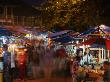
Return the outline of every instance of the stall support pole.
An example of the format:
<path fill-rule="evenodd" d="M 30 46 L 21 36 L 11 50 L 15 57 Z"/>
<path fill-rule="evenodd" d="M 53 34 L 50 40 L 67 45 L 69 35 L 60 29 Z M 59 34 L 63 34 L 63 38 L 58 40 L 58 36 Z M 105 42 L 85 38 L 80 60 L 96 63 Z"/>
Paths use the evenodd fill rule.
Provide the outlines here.
<path fill-rule="evenodd" d="M 108 49 L 108 55 L 107 56 L 109 60 L 109 54 L 110 54 Z"/>
<path fill-rule="evenodd" d="M 101 49 L 99 47 L 99 56 L 98 54 L 99 58 L 99 62 L 102 61 L 101 54 Z"/>

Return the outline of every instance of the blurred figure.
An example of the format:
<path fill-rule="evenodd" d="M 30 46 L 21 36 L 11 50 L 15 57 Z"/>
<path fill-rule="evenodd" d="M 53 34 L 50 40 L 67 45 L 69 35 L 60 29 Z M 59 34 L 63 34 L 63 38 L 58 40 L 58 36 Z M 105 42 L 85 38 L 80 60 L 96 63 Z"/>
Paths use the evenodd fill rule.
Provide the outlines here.
<path fill-rule="evenodd" d="M 103 65 L 104 73 L 103 78 L 104 82 L 110 82 L 110 63 L 107 61 L 105 61 Z"/>
<path fill-rule="evenodd" d="M 45 77 L 46 81 L 49 81 L 51 76 L 53 65 L 53 58 L 54 52 L 53 48 L 49 49 L 48 47 L 46 50 L 45 59 L 44 57 L 45 63 L 44 71 L 45 73 Z"/>
<path fill-rule="evenodd" d="M 3 58 L 3 82 L 12 82 L 11 79 L 11 72 L 10 74 L 11 68 L 11 54 L 12 53 L 8 52 L 8 45 L 4 44 L 2 48 L 3 50 L 2 54 Z"/>
<path fill-rule="evenodd" d="M 40 61 L 39 54 L 36 49 L 37 48 L 34 48 L 32 58 L 32 66 L 33 78 L 35 79 L 39 77 L 40 64 Z"/>
<path fill-rule="evenodd" d="M 70 68 L 72 76 L 73 82 L 77 82 L 77 76 L 79 65 L 79 63 L 76 57 L 73 59 L 73 62 Z"/>
<path fill-rule="evenodd" d="M 11 55 L 11 79 L 13 80 L 15 77 L 15 56 L 13 52 Z"/>
<path fill-rule="evenodd" d="M 90 65 L 91 64 L 93 60 L 93 56 L 91 55 L 90 50 L 89 48 L 86 48 L 85 51 L 83 58 L 83 64 Z"/>
<path fill-rule="evenodd" d="M 32 62 L 32 58 L 34 46 L 29 44 L 27 44 L 26 49 L 27 49 L 28 61 L 29 63 Z"/>
<path fill-rule="evenodd" d="M 83 49 L 81 48 L 79 48 L 76 53 L 77 56 L 76 57 L 81 66 L 83 65 Z"/>
<path fill-rule="evenodd" d="M 39 76 L 40 78 L 44 78 L 45 74 L 44 76 L 44 70 L 45 58 L 44 60 L 46 49 L 45 51 L 44 42 L 42 40 L 36 48 L 36 52 L 39 56 L 39 62 L 40 60 L 39 64 L 39 68 L 40 66 L 39 71 Z"/>
<path fill-rule="evenodd" d="M 76 75 L 77 82 L 80 82 L 85 80 L 86 74 L 84 71 L 80 71 L 78 70 L 83 68 L 80 68 L 84 65 L 83 58 L 83 50 L 84 49 L 80 48 L 78 49 L 76 55 L 77 53 L 76 59 L 78 62 L 78 66 L 79 64 L 78 68 L 77 77 Z"/>
<path fill-rule="evenodd" d="M 27 65 L 26 67 L 28 57 L 26 53 L 24 51 L 22 52 L 21 53 L 17 55 L 17 64 L 19 72 L 19 77 L 22 82 L 24 82 L 24 81 L 26 77 L 26 69 Z"/>

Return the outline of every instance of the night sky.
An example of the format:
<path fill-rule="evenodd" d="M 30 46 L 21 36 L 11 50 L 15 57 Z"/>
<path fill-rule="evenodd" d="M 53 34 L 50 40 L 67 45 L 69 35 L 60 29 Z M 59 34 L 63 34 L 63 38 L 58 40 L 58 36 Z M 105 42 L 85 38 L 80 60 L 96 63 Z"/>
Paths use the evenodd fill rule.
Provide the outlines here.
<path fill-rule="evenodd" d="M 35 8 L 32 7 L 32 5 L 40 6 L 41 3 L 45 1 L 43 0 L 0 0 L 0 14 L 3 14 L 3 11 L 2 6 L 14 6 L 13 12 L 15 16 L 32 16 L 30 15 L 34 16 L 39 15 L 41 12 L 40 11 L 35 9 Z"/>
<path fill-rule="evenodd" d="M 45 1 L 47 0 L 23 0 L 24 2 L 30 5 L 39 5 Z"/>
<path fill-rule="evenodd" d="M 31 12 L 37 11 L 35 9 L 32 8 L 32 5 L 34 5 L 34 6 L 40 6 L 40 4 L 42 4 L 44 2 L 48 0 L 0 0 L 0 6 L 2 6 L 3 5 L 4 6 L 4 5 L 12 5 L 12 6 L 15 5 L 15 6 L 18 5 L 19 7 L 22 7 L 20 9 L 15 9 L 15 11 L 16 13 L 21 12 L 21 13 L 26 12 L 27 13 L 26 10 L 28 11 L 29 9 L 32 10 L 33 9 L 33 11 L 30 11 Z M 110 17 L 110 0 L 96 0 L 96 1 L 103 1 L 103 4 L 102 6 L 104 10 L 104 14 L 103 15 L 108 17 Z M 95 1 L 95 0 L 94 0 Z M 23 10 L 24 9 L 24 10 Z M 24 10 L 25 10 L 25 11 Z M 27 14 L 26 15 L 27 15 Z"/>
<path fill-rule="evenodd" d="M 38 6 L 45 1 L 47 0 L 0 0 L 0 5 L 17 5 L 21 4 L 34 5 Z"/>

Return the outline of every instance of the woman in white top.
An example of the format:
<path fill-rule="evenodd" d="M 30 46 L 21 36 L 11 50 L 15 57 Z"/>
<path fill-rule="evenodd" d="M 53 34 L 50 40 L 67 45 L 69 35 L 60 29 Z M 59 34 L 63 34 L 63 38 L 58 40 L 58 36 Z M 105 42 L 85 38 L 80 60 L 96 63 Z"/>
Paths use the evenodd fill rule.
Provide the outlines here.
<path fill-rule="evenodd" d="M 86 48 L 85 51 L 82 62 L 84 63 L 82 64 L 91 64 L 91 63 L 93 59 L 93 57 L 90 53 L 90 49 L 88 48 Z"/>

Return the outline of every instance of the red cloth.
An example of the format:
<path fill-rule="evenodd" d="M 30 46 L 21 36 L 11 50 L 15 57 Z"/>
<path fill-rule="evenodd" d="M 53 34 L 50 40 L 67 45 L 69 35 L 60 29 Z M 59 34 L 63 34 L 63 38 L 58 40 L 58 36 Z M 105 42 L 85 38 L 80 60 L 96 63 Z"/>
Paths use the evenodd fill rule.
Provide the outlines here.
<path fill-rule="evenodd" d="M 19 73 L 19 77 L 22 81 L 26 76 L 26 64 L 27 58 L 27 54 L 20 54 L 18 57 L 18 65 Z"/>
<path fill-rule="evenodd" d="M 61 57 L 65 57 L 66 56 L 66 52 L 64 48 L 60 48 L 62 49 L 58 49 L 56 52 L 57 54 L 56 55 Z"/>
<path fill-rule="evenodd" d="M 105 44 L 106 42 L 106 47 L 109 51 L 110 49 L 110 39 L 106 39 Z"/>
<path fill-rule="evenodd" d="M 86 40 L 86 41 L 79 44 L 80 45 L 92 45 L 96 40 L 96 38 L 92 38 L 88 40 Z"/>
<path fill-rule="evenodd" d="M 26 64 L 21 64 L 19 68 L 19 78 L 22 80 L 26 78 Z"/>
<path fill-rule="evenodd" d="M 27 54 L 20 54 L 18 57 L 18 64 L 25 64 L 27 60 Z"/>

